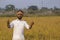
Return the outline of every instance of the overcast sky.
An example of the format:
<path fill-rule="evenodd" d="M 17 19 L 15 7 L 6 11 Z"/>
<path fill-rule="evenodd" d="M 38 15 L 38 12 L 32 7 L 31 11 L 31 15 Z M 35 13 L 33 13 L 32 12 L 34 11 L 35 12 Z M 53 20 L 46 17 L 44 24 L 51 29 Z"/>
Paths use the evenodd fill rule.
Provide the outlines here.
<path fill-rule="evenodd" d="M 55 6 L 59 8 L 60 8 L 60 0 L 0 0 L 0 7 L 4 8 L 6 5 L 11 4 L 15 5 L 16 8 L 27 8 L 32 5 L 35 5 L 39 7 L 40 9 L 43 5 L 43 7 L 53 8 Z"/>

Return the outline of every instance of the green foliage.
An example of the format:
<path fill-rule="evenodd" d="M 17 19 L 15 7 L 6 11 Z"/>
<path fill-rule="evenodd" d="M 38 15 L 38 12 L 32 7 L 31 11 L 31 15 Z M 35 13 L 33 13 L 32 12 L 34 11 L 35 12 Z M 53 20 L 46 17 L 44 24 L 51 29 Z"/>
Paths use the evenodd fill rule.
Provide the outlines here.
<path fill-rule="evenodd" d="M 15 9 L 15 6 L 10 4 L 8 5 L 6 5 L 5 10 L 7 11 L 11 11 Z"/>
<path fill-rule="evenodd" d="M 29 6 L 28 10 L 38 10 L 38 7 L 36 6 Z"/>
<path fill-rule="evenodd" d="M 25 16 L 60 16 L 60 8 L 55 7 L 53 8 L 42 7 L 41 9 L 38 9 L 38 7 L 34 5 L 30 6 L 29 5 L 28 9 L 23 8 L 25 9 L 21 9 L 25 11 L 24 17 Z M 8 17 L 6 16 L 15 16 L 15 14 L 14 15 L 12 14 L 15 13 L 17 13 L 15 12 L 19 9 L 15 8 L 15 6 L 10 4 L 8 5 L 6 5 L 5 9 L 1 8 L 0 9 L 0 16 L 4 16 Z M 11 14 L 10 15 L 10 13 L 11 13 Z M 3 15 L 1 15 L 1 14 L 2 14 Z"/>
<path fill-rule="evenodd" d="M 4 15 L 0 15 L 0 17 L 15 17 L 17 15 L 13 14 L 11 15 L 5 14 Z"/>

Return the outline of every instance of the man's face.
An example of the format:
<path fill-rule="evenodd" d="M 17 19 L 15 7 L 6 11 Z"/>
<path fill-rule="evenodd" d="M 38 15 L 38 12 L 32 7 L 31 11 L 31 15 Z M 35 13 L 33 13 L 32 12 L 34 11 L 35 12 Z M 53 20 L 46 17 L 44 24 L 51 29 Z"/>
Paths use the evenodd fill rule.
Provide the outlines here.
<path fill-rule="evenodd" d="M 23 15 L 24 14 L 20 11 L 18 12 L 17 13 L 17 17 L 18 19 L 22 19 Z"/>

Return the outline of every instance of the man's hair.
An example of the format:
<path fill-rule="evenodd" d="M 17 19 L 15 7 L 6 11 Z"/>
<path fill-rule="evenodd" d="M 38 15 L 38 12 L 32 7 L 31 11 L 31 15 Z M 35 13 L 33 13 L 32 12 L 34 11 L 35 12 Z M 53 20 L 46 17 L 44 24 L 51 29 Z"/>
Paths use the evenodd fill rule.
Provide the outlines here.
<path fill-rule="evenodd" d="M 17 12 L 21 12 L 24 13 L 20 8 Z"/>

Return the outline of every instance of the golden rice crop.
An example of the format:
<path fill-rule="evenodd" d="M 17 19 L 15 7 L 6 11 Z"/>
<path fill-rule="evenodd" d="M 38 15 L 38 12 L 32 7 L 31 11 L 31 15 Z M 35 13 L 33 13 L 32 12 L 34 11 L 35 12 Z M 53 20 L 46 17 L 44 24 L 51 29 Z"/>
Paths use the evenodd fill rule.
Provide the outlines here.
<path fill-rule="evenodd" d="M 23 19 L 25 20 L 30 24 L 31 21 L 34 21 L 35 22 L 32 28 L 32 29 L 29 30 L 25 29 L 25 36 L 26 40 L 60 40 L 60 16 L 54 16 L 50 17 L 24 17 Z M 9 19 L 11 21 L 17 18 L 15 17 L 0 17 L 0 40 L 11 40 L 12 39 L 12 35 L 13 31 L 12 30 L 14 29 L 11 29 L 7 28 L 7 20 Z"/>

